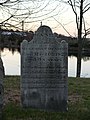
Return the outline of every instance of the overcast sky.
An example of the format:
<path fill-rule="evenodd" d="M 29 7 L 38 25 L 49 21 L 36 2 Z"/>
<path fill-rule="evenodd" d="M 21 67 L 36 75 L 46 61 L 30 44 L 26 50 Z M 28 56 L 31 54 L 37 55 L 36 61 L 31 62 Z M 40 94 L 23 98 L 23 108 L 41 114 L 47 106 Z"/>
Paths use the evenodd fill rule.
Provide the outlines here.
<path fill-rule="evenodd" d="M 52 32 L 56 32 L 60 34 L 69 35 L 70 33 L 70 35 L 75 36 L 77 35 L 77 32 L 75 20 L 75 16 L 73 12 L 71 7 L 69 5 L 58 2 L 61 0 L 35 0 L 39 2 L 31 2 L 33 1 L 28 2 L 28 5 L 25 1 L 24 4 L 22 4 L 16 5 L 16 6 L 19 10 L 20 7 L 20 9 L 27 8 L 27 9 L 28 10 L 24 11 L 25 10 L 17 12 L 17 10 L 13 9 L 11 11 L 11 9 L 8 11 L 8 9 L 5 7 L 0 7 L 0 20 L 1 22 L 9 17 L 10 15 L 11 14 L 15 14 L 17 15 L 23 13 L 27 13 L 28 11 L 30 12 L 29 17 L 30 18 L 24 19 L 26 18 L 19 19 L 18 15 L 16 20 L 15 18 L 16 21 L 20 21 L 24 20 L 25 24 L 24 22 L 24 29 L 27 30 L 31 30 L 35 31 L 40 25 L 42 20 L 42 25 L 47 25 L 54 31 Z M 86 20 L 86 25 L 88 29 L 90 26 L 90 11 L 88 11 L 84 16 Z M 18 24 L 14 21 L 13 21 L 14 19 L 11 19 L 10 23 L 13 24 Z M 22 24 L 20 23 L 17 26 L 20 28 L 22 28 Z M 7 15 L 7 10 L 8 12 L 9 13 L 10 13 L 9 15 L 8 13 Z M 12 7 L 13 8 L 15 8 L 15 6 Z M 67 32 L 66 31 L 70 32 L 69 33 L 69 34 Z M 85 0 L 87 1 L 89 0 Z M 63 27 L 64 25 L 64 29 Z"/>

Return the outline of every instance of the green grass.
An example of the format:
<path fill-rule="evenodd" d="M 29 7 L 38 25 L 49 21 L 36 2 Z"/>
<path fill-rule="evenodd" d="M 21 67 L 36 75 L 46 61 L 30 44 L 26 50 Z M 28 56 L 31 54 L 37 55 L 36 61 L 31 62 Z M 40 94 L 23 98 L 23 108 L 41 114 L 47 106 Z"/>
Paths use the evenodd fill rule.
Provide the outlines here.
<path fill-rule="evenodd" d="M 6 76 L 4 81 L 5 93 L 8 96 L 9 102 L 6 102 L 3 109 L 3 120 L 90 120 L 90 78 L 69 78 L 68 81 L 68 112 L 63 113 L 59 112 L 46 112 L 35 109 L 29 109 L 31 108 L 26 109 L 22 108 L 20 104 L 20 78 L 19 76 Z M 11 97 L 9 93 L 9 92 L 11 92 Z M 17 100 L 17 97 L 18 97 L 19 100 Z M 12 98 L 16 97 L 15 99 Z"/>

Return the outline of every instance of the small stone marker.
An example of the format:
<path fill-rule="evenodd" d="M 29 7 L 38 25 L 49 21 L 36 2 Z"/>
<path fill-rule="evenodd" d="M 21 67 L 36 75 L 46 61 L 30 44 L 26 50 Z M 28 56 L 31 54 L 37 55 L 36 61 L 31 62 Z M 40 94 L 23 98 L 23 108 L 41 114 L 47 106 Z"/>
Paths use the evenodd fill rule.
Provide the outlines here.
<path fill-rule="evenodd" d="M 4 74 L 4 70 L 3 63 L 1 57 L 0 58 L 0 120 L 2 117 L 2 111 L 3 103 L 4 91 L 3 82 Z"/>
<path fill-rule="evenodd" d="M 58 41 L 59 40 L 55 38 L 51 30 L 48 26 L 41 26 L 37 31 L 32 41 L 28 42 L 29 41 L 24 40 L 21 45 L 21 102 L 23 107 L 28 107 L 37 108 L 50 111 L 67 111 L 67 102 L 68 92 L 67 88 L 68 70 L 68 45 L 64 40 L 59 43 Z"/>

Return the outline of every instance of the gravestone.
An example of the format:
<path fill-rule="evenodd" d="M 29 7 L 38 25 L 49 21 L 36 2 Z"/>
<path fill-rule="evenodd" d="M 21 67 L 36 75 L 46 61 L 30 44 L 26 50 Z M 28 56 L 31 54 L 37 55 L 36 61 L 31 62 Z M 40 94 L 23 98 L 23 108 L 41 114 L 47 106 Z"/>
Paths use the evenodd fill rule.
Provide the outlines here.
<path fill-rule="evenodd" d="M 4 91 L 3 82 L 4 74 L 4 70 L 3 63 L 1 57 L 0 58 L 0 120 L 2 117 L 2 113 L 3 103 Z"/>
<path fill-rule="evenodd" d="M 27 42 L 29 41 L 24 40 L 21 45 L 21 102 L 23 107 L 28 107 L 37 108 L 50 111 L 66 111 L 67 109 L 67 102 L 68 92 L 67 87 L 68 69 L 68 47 L 67 43 L 63 40 L 60 42 L 58 42 L 58 39 L 54 37 L 54 35 L 51 30 L 48 26 L 41 26 L 37 31 L 32 40 L 33 41 Z"/>

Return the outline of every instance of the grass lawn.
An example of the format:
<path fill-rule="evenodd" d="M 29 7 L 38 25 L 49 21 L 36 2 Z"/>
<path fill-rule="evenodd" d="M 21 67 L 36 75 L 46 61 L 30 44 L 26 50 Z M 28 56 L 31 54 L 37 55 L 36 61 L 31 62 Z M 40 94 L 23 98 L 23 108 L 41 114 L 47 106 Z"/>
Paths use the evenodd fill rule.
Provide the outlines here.
<path fill-rule="evenodd" d="M 59 112 L 46 112 L 34 109 L 25 109 L 21 107 L 20 102 L 20 77 L 18 76 L 6 76 L 4 80 L 4 101 L 3 116 L 3 120 L 90 120 L 90 78 L 69 78 L 68 81 L 68 112 L 63 113 Z"/>

